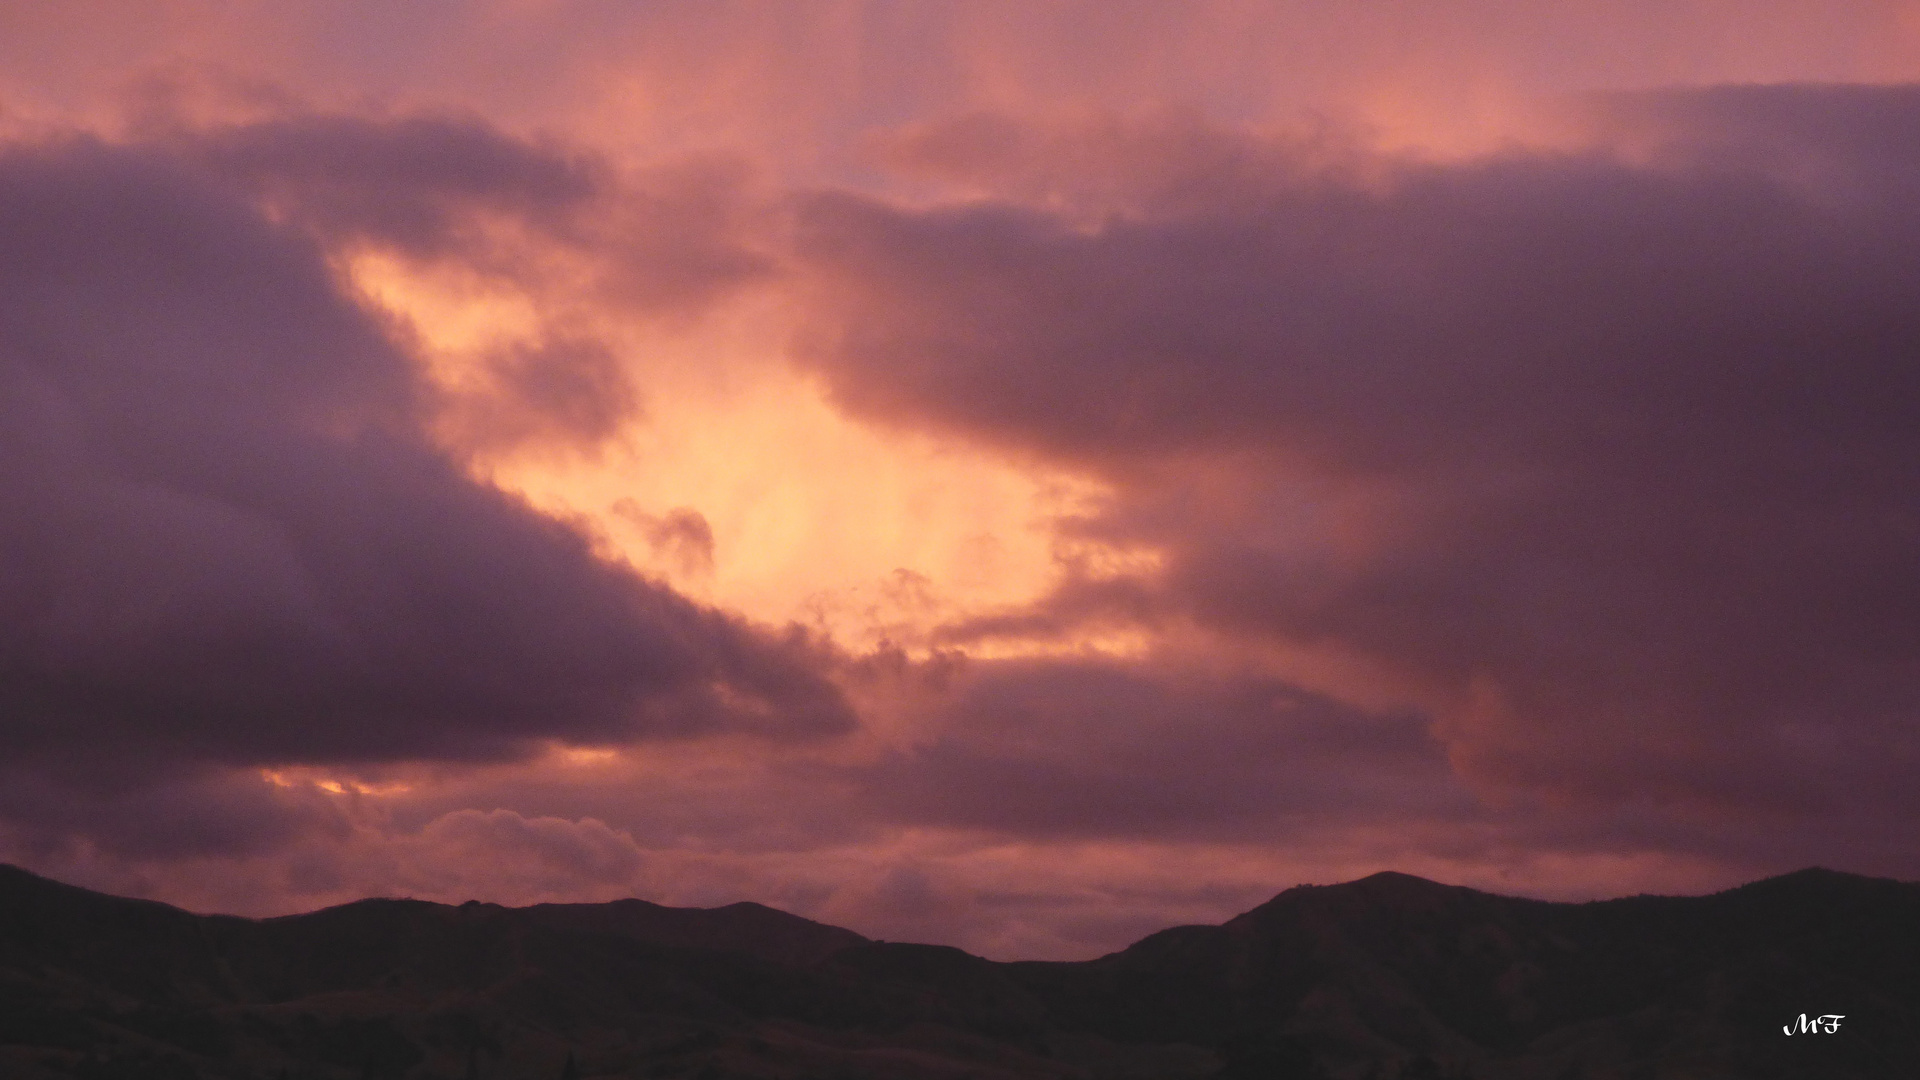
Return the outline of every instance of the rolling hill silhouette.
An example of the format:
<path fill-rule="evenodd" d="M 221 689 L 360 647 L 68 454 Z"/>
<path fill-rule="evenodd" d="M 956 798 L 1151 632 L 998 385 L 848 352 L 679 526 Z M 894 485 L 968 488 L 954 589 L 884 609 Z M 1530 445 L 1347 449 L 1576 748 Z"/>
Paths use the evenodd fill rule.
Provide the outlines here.
<path fill-rule="evenodd" d="M 1516 899 L 1387 872 L 1343 885 L 1297 887 L 1220 926 L 1174 927 L 1096 961 L 995 963 L 943 946 L 884 943 L 748 902 L 715 909 L 674 909 L 639 901 L 526 907 L 373 899 L 297 916 L 261 920 L 196 915 L 158 903 L 101 895 L 0 864 L 0 1078 L 470 1079 L 649 1077 L 875 1080 L 1061 1078 L 1156 1080 L 1712 1078 L 1902 1077 L 1920 1076 L 1920 885 L 1814 869 L 1699 898 L 1637 897 L 1576 905 Z M 1837 1031 L 1785 1033 L 1802 1016 L 1841 1015 Z"/>

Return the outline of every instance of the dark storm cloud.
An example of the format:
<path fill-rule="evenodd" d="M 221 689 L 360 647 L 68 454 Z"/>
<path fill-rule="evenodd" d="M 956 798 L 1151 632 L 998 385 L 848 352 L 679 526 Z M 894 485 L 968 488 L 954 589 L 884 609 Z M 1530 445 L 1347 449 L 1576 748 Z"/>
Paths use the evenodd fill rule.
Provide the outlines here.
<path fill-rule="evenodd" d="M 86 772 L 28 767 L 25 761 L 0 769 L 0 840 L 13 849 L 60 860 L 91 854 L 151 863 L 200 857 L 264 855 L 311 836 L 345 839 L 352 832 L 349 820 L 318 791 L 284 791 L 262 782 L 258 774 L 179 766 L 156 774 L 149 763 L 103 762 L 95 759 Z"/>
<path fill-rule="evenodd" d="M 843 404 L 870 417 L 942 428 L 1095 468 L 1119 485 L 1116 504 L 1081 527 L 1115 541 L 1162 547 L 1167 564 L 1116 593 L 1224 631 L 1355 654 L 1424 683 L 1454 761 L 1488 789 L 1576 799 L 1644 798 L 1825 813 L 1910 804 L 1900 781 L 1920 760 L 1920 373 L 1920 199 L 1915 199 L 1920 90 L 1771 88 L 1628 98 L 1607 117 L 1621 151 L 1519 152 L 1452 164 L 1327 163 L 1254 145 L 1220 185 L 1150 183 L 1088 217 L 1010 198 L 915 210 L 843 194 L 816 196 L 800 208 L 802 247 L 825 306 L 806 347 Z M 1169 176 L 1164 137 L 1132 143 L 1115 130 L 1098 157 L 1108 167 Z M 952 173 L 968 141 L 924 137 Z M 1009 154 L 999 136 L 974 177 L 987 184 Z M 1256 186 L 1245 163 L 1277 160 Z"/>
<path fill-rule="evenodd" d="M 469 476 L 420 433 L 429 413 L 417 366 L 342 289 L 306 233 L 278 225 L 174 153 L 77 140 L 0 152 L 0 499 L 0 754 L 256 763 L 507 757 L 538 738 L 599 742 L 737 729 L 777 735 L 839 730 L 851 721 L 836 691 L 816 672 L 817 647 L 800 638 L 776 639 L 597 559 L 582 535 Z M 534 173 L 510 180 L 538 193 L 571 191 L 570 173 Z M 399 168 L 384 181 L 399 188 L 420 178 Z M 500 179 L 475 164 L 476 187 Z"/>
<path fill-rule="evenodd" d="M 407 116 L 385 119 L 294 111 L 243 124 L 205 127 L 169 119 L 163 108 L 147 125 L 154 141 L 287 223 L 310 232 L 332 253 L 376 250 L 516 291 L 542 312 L 535 337 L 495 348 L 480 374 L 443 403 L 442 434 L 470 450 L 496 450 L 522 445 L 595 446 L 639 412 L 643 397 L 626 363 L 577 325 L 579 306 L 607 305 L 622 315 L 685 323 L 740 286 L 767 277 L 772 265 L 755 240 L 746 169 L 722 159 L 690 159 L 625 170 L 561 144 L 514 138 L 471 116 Z"/>
<path fill-rule="evenodd" d="M 1026 837 L 1232 838 L 1274 840 L 1307 823 L 1323 828 L 1406 818 L 1444 819 L 1472 813 L 1473 801 L 1459 785 L 1421 716 L 1367 713 L 1270 678 L 1183 673 L 1145 662 L 1043 660 L 973 661 L 957 676 L 931 719 L 937 736 L 850 776 L 886 821 L 995 830 Z"/>

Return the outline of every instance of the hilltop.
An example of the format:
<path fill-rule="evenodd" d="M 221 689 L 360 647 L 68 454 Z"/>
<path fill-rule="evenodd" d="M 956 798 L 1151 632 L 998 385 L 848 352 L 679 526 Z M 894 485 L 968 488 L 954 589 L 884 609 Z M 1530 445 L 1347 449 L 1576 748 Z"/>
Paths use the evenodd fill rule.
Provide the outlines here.
<path fill-rule="evenodd" d="M 1341 885 L 1294 887 L 1222 925 L 1171 927 L 1096 961 L 995 963 L 949 947 L 882 942 L 755 904 L 680 910 L 639 901 L 525 907 L 375 899 L 273 920 L 198 915 L 150 901 L 113 898 L 0 865 L 0 1074 L 22 1080 L 144 1078 L 503 1078 L 596 1077 L 1146 1080 L 1468 1077 L 1490 1080 L 1653 1077 L 1909 1077 L 1920 1073 L 1920 885 L 1810 869 L 1704 897 L 1634 897 L 1575 905 L 1511 898 L 1388 872 Z M 1845 1015 L 1838 1033 L 1787 1037 L 1781 1027 L 1804 1013 Z"/>

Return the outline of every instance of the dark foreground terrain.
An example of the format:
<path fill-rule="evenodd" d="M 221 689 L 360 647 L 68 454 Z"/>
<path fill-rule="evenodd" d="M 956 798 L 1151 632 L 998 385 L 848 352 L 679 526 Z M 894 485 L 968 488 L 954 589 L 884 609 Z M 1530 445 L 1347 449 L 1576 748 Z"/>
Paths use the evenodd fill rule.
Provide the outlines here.
<path fill-rule="evenodd" d="M 1083 963 L 993 963 L 947 947 L 884 943 L 749 903 L 708 910 L 665 908 L 640 901 L 522 908 L 374 899 L 300 916 L 263 920 L 210 916 L 89 892 L 0 865 L 0 1078 L 500 1078 L 618 1077 L 761 1078 L 1088 1078 L 1274 1080 L 1297 1078 L 1920 1078 L 1920 886 L 1811 869 L 1702 898 L 1637 897 L 1582 905 L 1512 899 L 1388 872 L 1344 885 L 1294 888 L 1224 925 L 1169 928 L 1115 954 Z M 1837 1032 L 1784 1034 L 1800 1016 L 1842 1015 Z"/>

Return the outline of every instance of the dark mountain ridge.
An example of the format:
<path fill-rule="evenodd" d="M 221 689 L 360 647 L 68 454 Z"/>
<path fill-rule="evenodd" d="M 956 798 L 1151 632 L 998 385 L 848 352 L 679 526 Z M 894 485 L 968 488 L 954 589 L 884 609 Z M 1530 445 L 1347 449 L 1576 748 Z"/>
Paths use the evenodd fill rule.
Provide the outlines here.
<path fill-rule="evenodd" d="M 1346 1078 L 1908 1077 L 1920 1074 L 1920 885 L 1809 869 L 1704 897 L 1633 897 L 1577 905 L 1511 898 L 1388 872 L 1337 886 L 1299 886 L 1219 926 L 1175 926 L 1095 961 L 995 963 L 943 946 L 883 943 L 756 904 L 677 910 L 637 900 L 524 907 L 371 899 L 298 916 L 259 920 L 196 915 L 159 903 L 106 896 L 0 865 L 0 1077 L 462 1078 L 617 1077 L 779 1077 Z M 1841 1015 L 1836 1032 L 1786 1032 L 1801 1016 Z"/>

